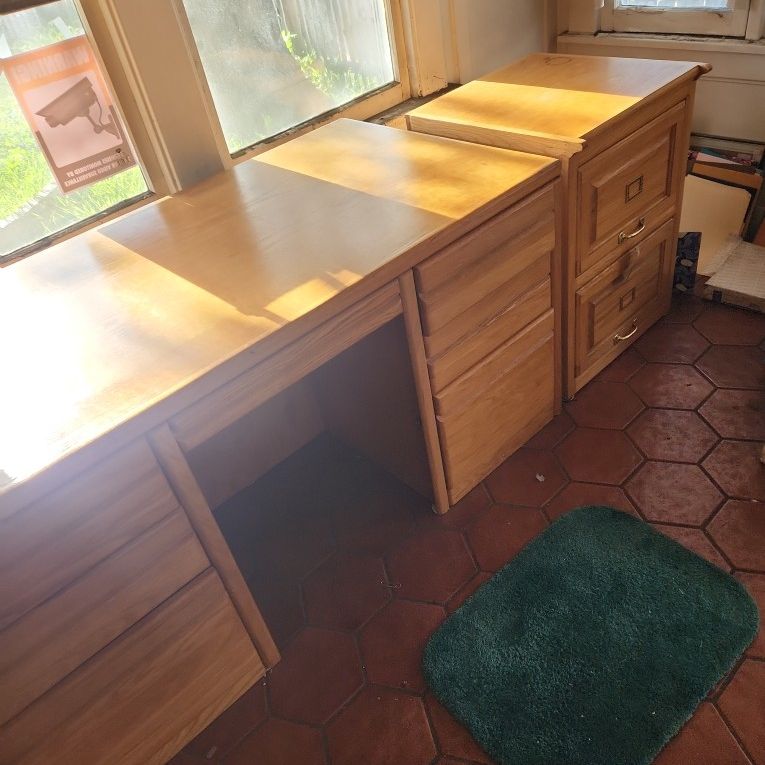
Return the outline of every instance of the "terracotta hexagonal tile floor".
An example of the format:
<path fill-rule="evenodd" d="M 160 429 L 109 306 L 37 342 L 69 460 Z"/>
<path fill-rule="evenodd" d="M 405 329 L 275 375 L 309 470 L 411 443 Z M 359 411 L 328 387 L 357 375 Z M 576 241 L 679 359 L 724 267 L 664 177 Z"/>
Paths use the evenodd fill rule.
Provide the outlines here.
<path fill-rule="evenodd" d="M 282 655 L 281 661 L 271 673 L 269 685 L 271 710 L 273 714 L 287 719 L 318 725 L 327 721 L 362 685 L 364 680 L 360 664 L 356 642 L 351 635 L 334 631 L 306 627 L 289 645 Z"/>
<path fill-rule="evenodd" d="M 695 409 L 715 390 L 711 383 L 692 366 L 677 364 L 651 364 L 645 366 L 630 379 L 629 384 L 647 406 L 654 407 L 680 409 Z"/>
<path fill-rule="evenodd" d="M 706 401 L 699 411 L 704 418 L 723 439 L 747 439 L 765 441 L 765 392 L 741 390 L 719 389 Z"/>
<path fill-rule="evenodd" d="M 765 573 L 757 574 L 740 572 L 737 577 L 745 586 L 757 603 L 760 615 L 760 628 L 757 637 L 747 650 L 747 655 L 753 658 L 765 659 Z"/>
<path fill-rule="evenodd" d="M 481 569 L 485 571 L 494 572 L 500 569 L 532 539 L 548 525 L 544 516 L 538 509 L 494 505 L 467 530 L 468 541 Z"/>
<path fill-rule="evenodd" d="M 655 761 L 655 765 L 690 765 L 694 763 L 709 765 L 750 765 L 750 761 L 725 724 L 716 708 L 711 703 L 705 702 L 697 710 L 691 719 L 675 738 L 669 743 Z"/>
<path fill-rule="evenodd" d="M 624 489 L 628 490 L 658 530 L 740 578 L 765 609 L 765 504 L 749 501 L 765 495 L 765 469 L 758 463 L 762 398 L 765 394 L 765 343 L 755 344 L 762 318 L 686 297 L 676 300 L 672 312 L 638 344 L 649 360 L 633 347 L 600 374 L 564 412 L 445 516 L 434 516 L 430 504 L 364 458 L 333 441 L 315 441 L 266 477 L 265 488 L 247 489 L 218 512 L 240 564 L 282 651 L 283 659 L 270 675 L 200 734 L 174 761 L 178 765 L 483 765 L 489 761 L 469 735 L 427 692 L 420 668 L 421 651 L 430 633 L 525 545 L 562 513 L 584 504 L 606 504 L 637 513 Z M 724 680 L 657 760 L 658 765 L 765 765 L 765 645 L 762 631 L 741 666 Z"/>
<path fill-rule="evenodd" d="M 765 502 L 765 468 L 760 461 L 760 457 L 762 445 L 756 442 L 736 441 L 722 441 L 704 461 L 703 466 L 725 493 L 732 497 Z"/>
<path fill-rule="evenodd" d="M 574 508 L 588 506 L 609 506 L 634 515 L 639 515 L 636 509 L 622 489 L 614 486 L 586 483 L 578 483 L 574 482 L 568 484 L 543 510 L 551 522 Z"/>
<path fill-rule="evenodd" d="M 765 572 L 765 509 L 765 503 L 735 500 L 731 500 L 724 505 L 708 526 L 708 532 L 736 568 Z"/>
<path fill-rule="evenodd" d="M 437 753 L 435 744 L 422 698 L 371 685 L 361 694 L 334 720 L 327 727 L 328 748 L 333 765 L 394 765 L 398 763 L 410 765 L 429 765 Z"/>
<path fill-rule="evenodd" d="M 761 390 L 765 390 L 765 352 L 758 348 L 738 346 L 713 346 L 696 362 L 696 367 L 706 375 L 715 386 L 726 388 L 735 388 Z"/>
<path fill-rule="evenodd" d="M 716 443 L 718 438 L 714 431 L 694 412 L 678 410 L 648 409 L 629 426 L 628 433 L 633 441 L 648 459 L 695 463 L 702 459 Z"/>
<path fill-rule="evenodd" d="M 303 582 L 303 602 L 307 622 L 312 625 L 352 631 L 358 628 L 383 607 L 390 597 L 390 590 L 382 560 L 371 556 L 340 552 L 326 561 Z"/>
<path fill-rule="evenodd" d="M 738 737 L 757 765 L 765 762 L 765 662 L 746 660 L 741 666 L 721 695 L 718 702 L 720 710 L 730 723 L 733 731 Z"/>
<path fill-rule="evenodd" d="M 720 568 L 726 571 L 730 571 L 731 567 L 707 535 L 702 529 L 683 526 L 676 526 L 660 524 L 652 524 L 656 529 Z"/>
<path fill-rule="evenodd" d="M 539 507 L 551 499 L 567 482 L 567 478 L 553 452 L 524 448 L 515 453 L 487 478 L 485 482 L 494 501 L 510 504 L 532 507 Z"/>
<path fill-rule="evenodd" d="M 421 693 L 425 687 L 421 667 L 421 655 L 428 638 L 445 618 L 445 610 L 439 606 L 396 599 L 372 619 L 362 630 L 359 637 L 362 657 L 369 682 L 399 689 L 404 689 Z"/>
<path fill-rule="evenodd" d="M 272 718 L 246 738 L 224 761 L 229 765 L 251 765 L 256 762 L 260 765 L 294 765 L 298 762 L 302 765 L 326 765 L 326 760 L 321 730 L 285 721 L 276 718 Z"/>
<path fill-rule="evenodd" d="M 605 369 L 598 375 L 597 379 L 612 382 L 627 382 L 638 371 L 645 366 L 646 361 L 638 352 L 633 349 L 628 349 Z"/>
<path fill-rule="evenodd" d="M 691 326 L 683 324 L 659 323 L 647 332 L 635 345 L 638 352 L 649 362 L 673 363 L 693 363 L 709 346 L 709 342 Z"/>
<path fill-rule="evenodd" d="M 623 429 L 639 415 L 644 408 L 643 403 L 630 387 L 624 383 L 595 380 L 578 392 L 574 400 L 566 405 L 566 410 L 578 426 L 596 428 Z"/>
<path fill-rule="evenodd" d="M 694 321 L 694 328 L 712 343 L 720 345 L 759 345 L 765 338 L 765 315 L 746 310 L 741 310 L 721 305 L 711 305 L 706 307 L 702 315 Z"/>
<path fill-rule="evenodd" d="M 620 431 L 579 428 L 567 437 L 556 449 L 556 453 L 571 479 L 575 481 L 620 485 L 640 465 L 642 458 L 627 435 Z"/>
<path fill-rule="evenodd" d="M 386 560 L 391 582 L 400 597 L 429 602 L 444 603 L 472 578 L 477 570 L 461 533 L 448 529 L 431 529 L 421 531 L 403 541 L 389 553 Z M 441 565 L 448 560 L 448 566 Z"/>
<path fill-rule="evenodd" d="M 646 462 L 626 484 L 626 492 L 638 508 L 646 520 L 656 522 L 670 522 L 701 526 L 725 498 L 697 465 L 691 465 L 662 462 Z"/>

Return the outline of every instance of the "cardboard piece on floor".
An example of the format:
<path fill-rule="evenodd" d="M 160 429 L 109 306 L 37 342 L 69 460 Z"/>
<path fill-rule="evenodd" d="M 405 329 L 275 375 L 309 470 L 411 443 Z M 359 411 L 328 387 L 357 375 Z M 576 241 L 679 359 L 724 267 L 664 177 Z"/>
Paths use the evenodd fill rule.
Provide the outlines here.
<path fill-rule="evenodd" d="M 702 232 L 701 247 L 697 272 L 704 276 L 712 276 L 724 261 L 726 253 L 724 249 L 729 235 L 740 235 L 751 197 L 748 191 L 690 175 L 685 180 L 683 206 L 680 224 L 680 232 L 698 231 Z"/>
<path fill-rule="evenodd" d="M 704 286 L 704 296 L 711 300 L 765 312 L 765 248 L 736 239 L 727 248 L 730 253 L 725 262 Z"/>

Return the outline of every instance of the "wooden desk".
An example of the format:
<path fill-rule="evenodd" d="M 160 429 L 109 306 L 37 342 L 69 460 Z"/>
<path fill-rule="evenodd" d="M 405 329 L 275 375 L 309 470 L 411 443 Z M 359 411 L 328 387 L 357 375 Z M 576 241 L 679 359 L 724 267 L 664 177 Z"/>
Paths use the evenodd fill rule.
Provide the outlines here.
<path fill-rule="evenodd" d="M 552 208 L 560 169 L 554 160 L 341 120 L 238 166 L 230 171 L 0 271 L 0 317 L 8 331 L 0 387 L 0 696 L 0 763 L 161 763 L 174 754 L 278 660 L 278 653 L 187 461 L 187 454 L 402 314 L 436 506 L 442 512 L 553 415 L 555 405 L 557 242 Z"/>
<path fill-rule="evenodd" d="M 411 130 L 561 158 L 564 193 L 561 209 L 563 233 L 565 372 L 564 389 L 570 398 L 669 309 L 684 176 L 696 79 L 711 68 L 706 65 L 688 62 L 547 54 L 535 54 L 457 89 L 410 112 L 406 117 Z"/>

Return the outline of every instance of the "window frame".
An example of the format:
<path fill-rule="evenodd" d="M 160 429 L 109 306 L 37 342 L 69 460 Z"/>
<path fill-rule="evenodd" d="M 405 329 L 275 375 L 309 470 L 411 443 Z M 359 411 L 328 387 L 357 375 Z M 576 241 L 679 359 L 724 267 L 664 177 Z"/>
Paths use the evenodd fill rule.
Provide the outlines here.
<path fill-rule="evenodd" d="M 72 0 L 78 13 L 85 35 L 90 43 L 105 83 L 110 92 L 113 105 L 120 117 L 123 128 L 133 148 L 137 165 L 142 173 L 148 190 L 138 196 L 126 199 L 103 211 L 44 236 L 37 240 L 4 255 L 0 255 L 0 269 L 7 267 L 15 262 L 86 231 L 90 230 L 148 204 L 167 192 L 164 179 L 144 158 L 141 143 L 133 131 L 131 121 L 123 108 L 120 96 L 124 92 L 117 88 L 112 78 L 110 69 L 103 57 L 99 41 L 91 25 L 92 12 L 94 0 Z M 20 3 L 18 7 L 9 8 L 7 12 L 17 12 L 43 4 L 39 2 L 32 2 L 28 4 Z"/>
<path fill-rule="evenodd" d="M 215 142 L 223 167 L 228 168 L 262 153 L 273 147 L 313 130 L 322 125 L 343 117 L 363 120 L 387 110 L 410 98 L 411 88 L 404 27 L 402 0 L 384 0 L 389 40 L 393 61 L 394 82 L 372 91 L 336 108 L 234 152 L 229 151 L 217 111 L 184 5 L 182 0 L 171 0 L 187 50 L 193 64 L 195 77 L 202 97 Z"/>
<path fill-rule="evenodd" d="M 341 117 L 366 119 L 408 100 L 412 91 L 407 35 L 410 10 L 404 0 L 384 0 L 396 82 L 236 153 L 230 155 L 207 83 L 182 0 L 73 0 L 135 152 L 150 193 L 43 238 L 0 259 L 0 268 L 131 212 L 164 196 L 178 192 L 216 173 L 230 168 L 275 146 Z M 149 25 L 174 52 L 169 64 L 160 46 L 143 40 L 147 17 L 153 22 Z M 195 118 L 178 119 L 181 106 Z M 179 99 L 165 98 L 178 88 L 183 91 Z"/>
<path fill-rule="evenodd" d="M 746 37 L 750 13 L 755 3 L 748 0 L 732 0 L 734 6 L 729 10 L 724 11 L 708 9 L 634 8 L 620 6 L 619 0 L 605 0 L 600 16 L 600 29 L 607 32 L 652 33 L 732 37 L 739 38 Z"/>

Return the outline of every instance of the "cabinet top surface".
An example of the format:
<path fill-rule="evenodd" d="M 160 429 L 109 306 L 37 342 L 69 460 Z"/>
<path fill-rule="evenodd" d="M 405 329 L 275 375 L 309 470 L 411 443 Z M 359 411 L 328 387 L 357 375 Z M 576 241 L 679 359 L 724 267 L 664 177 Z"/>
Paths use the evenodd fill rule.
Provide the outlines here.
<path fill-rule="evenodd" d="M 341 119 L 272 150 L 177 195 L 159 201 L 0 270 L 0 316 L 5 326 L 0 396 L 0 494 L 149 409 L 234 358 L 257 359 L 256 346 L 268 338 L 271 353 L 320 322 L 394 278 L 420 259 L 487 216 L 495 207 L 557 176 L 557 163 L 549 159 L 447 140 Z M 325 305 L 345 292 L 336 310 Z M 278 333 L 291 324 L 291 336 Z"/>
<path fill-rule="evenodd" d="M 523 59 L 454 90 L 410 112 L 409 117 L 457 124 L 464 123 L 505 132 L 548 136 L 554 139 L 585 139 L 607 123 L 674 82 L 692 80 L 707 71 L 706 65 L 689 62 L 555 54 L 533 54 Z"/>

